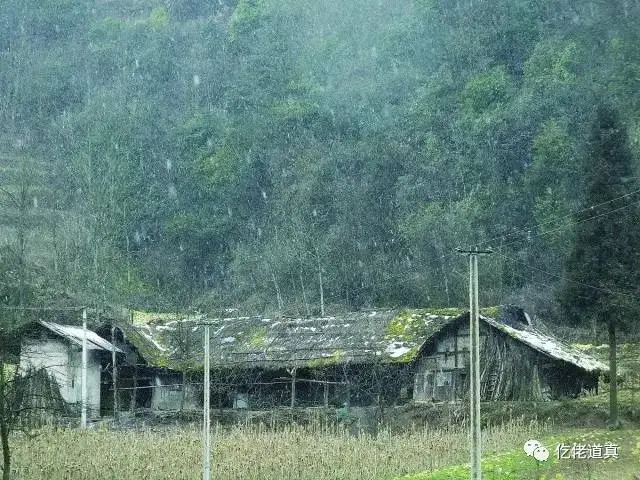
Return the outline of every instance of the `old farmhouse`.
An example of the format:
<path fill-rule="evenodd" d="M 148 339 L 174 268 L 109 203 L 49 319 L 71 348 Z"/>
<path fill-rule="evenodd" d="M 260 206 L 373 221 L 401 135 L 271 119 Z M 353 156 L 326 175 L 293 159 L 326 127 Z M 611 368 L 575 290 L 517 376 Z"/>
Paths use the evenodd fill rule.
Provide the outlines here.
<path fill-rule="evenodd" d="M 210 323 L 212 380 L 212 406 L 255 409 L 279 406 L 321 406 L 399 404 L 412 399 L 418 402 L 464 399 L 468 390 L 469 312 L 452 309 L 433 309 L 359 311 L 325 318 L 268 318 L 256 317 L 210 318 L 206 316 L 134 315 L 131 323 L 121 324 L 122 349 L 132 351 L 137 358 L 139 379 L 134 383 L 149 390 L 148 405 L 158 409 L 202 408 L 203 323 Z M 528 317 L 520 308 L 485 309 L 481 318 L 482 400 L 545 400 L 597 391 L 599 374 L 608 371 L 606 366 L 533 327 Z"/>
<path fill-rule="evenodd" d="M 242 317 L 212 318 L 205 315 L 186 316 L 171 314 L 134 313 L 125 321 L 110 321 L 88 333 L 88 404 L 91 417 L 111 412 L 116 401 L 118 409 L 149 408 L 157 410 L 202 409 L 203 344 L 204 324 L 210 324 L 211 404 L 213 408 L 264 409 L 275 407 L 399 405 L 408 401 L 433 402 L 462 400 L 467 396 L 469 361 L 469 312 L 453 309 L 405 309 L 354 312 L 324 318 L 285 318 Z M 606 366 L 532 326 L 528 316 L 518 307 L 483 309 L 480 332 L 481 360 L 481 396 L 483 400 L 545 400 L 596 392 L 600 375 L 608 370 Z M 24 330 L 20 360 L 20 371 L 45 368 L 55 381 L 65 402 L 73 407 L 81 403 L 81 361 L 82 327 L 39 321 Z M 113 348 L 118 352 L 115 372 L 112 363 Z"/>

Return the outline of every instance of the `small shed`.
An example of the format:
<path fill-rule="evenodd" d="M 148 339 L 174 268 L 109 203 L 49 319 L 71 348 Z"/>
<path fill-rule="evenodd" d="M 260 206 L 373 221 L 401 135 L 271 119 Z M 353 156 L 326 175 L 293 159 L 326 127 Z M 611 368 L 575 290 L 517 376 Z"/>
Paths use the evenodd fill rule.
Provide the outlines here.
<path fill-rule="evenodd" d="M 575 397 L 584 393 L 597 393 L 599 374 L 609 371 L 607 366 L 547 334 L 540 332 L 532 326 L 527 314 L 517 307 L 490 310 L 497 318 L 480 315 L 480 346 L 481 400 L 547 400 L 565 397 Z M 441 330 L 425 342 L 417 358 L 413 398 L 417 401 L 450 401 L 467 397 L 469 390 L 469 313 L 454 318 Z"/>
<path fill-rule="evenodd" d="M 83 332 L 82 327 L 54 323 L 41 320 L 25 327 L 21 344 L 20 361 L 20 372 L 45 369 L 58 385 L 62 399 L 72 407 L 79 409 L 82 401 L 82 354 Z M 101 385 L 102 372 L 111 359 L 111 353 L 114 347 L 119 354 L 123 352 L 91 330 L 86 330 L 87 348 L 87 413 L 89 417 L 98 417 L 100 413 Z"/>

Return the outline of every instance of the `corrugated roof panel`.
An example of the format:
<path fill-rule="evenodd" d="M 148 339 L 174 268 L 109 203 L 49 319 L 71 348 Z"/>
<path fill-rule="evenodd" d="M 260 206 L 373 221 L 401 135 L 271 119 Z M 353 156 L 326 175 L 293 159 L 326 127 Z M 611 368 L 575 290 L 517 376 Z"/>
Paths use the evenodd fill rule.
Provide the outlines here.
<path fill-rule="evenodd" d="M 39 320 L 39 323 L 51 331 L 67 339 L 78 346 L 82 346 L 83 334 L 83 329 L 79 327 L 67 325 L 61 325 L 56 323 Z M 94 332 L 87 329 L 86 333 L 87 337 L 87 348 L 93 350 L 101 350 L 112 351 L 114 347 L 111 343 L 101 337 Z M 123 353 L 119 348 L 115 347 L 116 352 Z"/>

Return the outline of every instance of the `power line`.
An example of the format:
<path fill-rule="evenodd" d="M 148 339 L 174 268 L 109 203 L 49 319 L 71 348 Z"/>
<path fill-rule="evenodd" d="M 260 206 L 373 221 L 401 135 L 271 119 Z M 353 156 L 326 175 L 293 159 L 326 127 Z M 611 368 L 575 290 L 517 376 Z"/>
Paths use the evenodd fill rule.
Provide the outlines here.
<path fill-rule="evenodd" d="M 557 288 L 557 285 L 552 285 L 540 281 L 534 280 L 520 272 L 514 272 L 514 275 L 522 279 L 526 280 L 527 284 L 533 284 L 548 288 L 548 289 L 552 290 Z M 593 298 L 583 295 L 577 295 L 577 298 L 581 298 L 587 300 Z M 620 305 L 613 299 L 612 304 L 615 305 Z"/>
<path fill-rule="evenodd" d="M 22 307 L 16 306 L 16 307 L 0 305 L 0 310 L 9 310 L 40 311 L 82 311 L 85 307 L 81 306 L 79 307 Z"/>
<path fill-rule="evenodd" d="M 549 230 L 532 234 L 530 231 L 521 231 L 501 236 L 495 237 L 486 241 L 478 242 L 478 245 L 482 245 L 511 235 L 519 234 L 527 235 L 527 239 L 535 238 L 552 234 L 570 227 L 606 216 L 626 209 L 634 205 L 638 205 L 638 202 L 633 202 L 617 208 L 580 220 L 573 222 L 569 222 L 559 227 Z M 601 204 L 593 206 L 563 217 L 572 216 L 577 215 L 577 214 L 600 206 Z M 518 239 L 506 243 L 502 243 L 500 247 L 508 246 L 523 241 L 523 239 Z M 453 255 L 452 253 L 446 253 L 440 257 L 441 259 Z M 555 222 L 545 222 L 539 225 L 539 226 Z"/>
<path fill-rule="evenodd" d="M 581 213 L 592 210 L 601 206 L 606 205 L 615 201 L 623 199 L 635 194 L 640 193 L 640 188 L 624 195 L 619 196 L 601 203 L 592 205 L 559 217 L 555 219 L 533 225 L 517 231 L 494 237 L 484 241 L 478 242 L 478 245 L 483 245 L 519 234 L 530 236 L 530 230 L 550 224 L 554 224 L 566 218 L 571 218 Z M 627 205 L 610 211 L 609 213 L 628 207 L 631 203 Z M 594 216 L 592 218 L 596 218 L 599 216 Z M 588 219 L 583 220 L 587 221 Z"/>
<path fill-rule="evenodd" d="M 581 282 L 569 279 L 565 277 L 539 268 L 531 265 L 523 261 L 516 258 L 511 257 L 499 252 L 496 252 L 497 255 L 502 257 L 506 259 L 522 265 L 532 270 L 535 270 L 547 275 L 575 284 L 596 290 L 615 295 L 628 297 L 636 300 L 640 300 L 640 297 L 632 294 L 617 292 L 610 289 L 595 286 Z"/>
<path fill-rule="evenodd" d="M 575 226 L 589 221 L 594 220 L 625 209 L 635 204 L 631 203 L 612 210 L 577 221 L 568 223 L 560 227 L 546 231 L 547 232 L 539 232 L 531 237 L 537 237 L 544 236 L 560 231 L 569 227 Z M 504 246 L 510 245 L 518 241 L 509 242 L 501 245 Z"/>

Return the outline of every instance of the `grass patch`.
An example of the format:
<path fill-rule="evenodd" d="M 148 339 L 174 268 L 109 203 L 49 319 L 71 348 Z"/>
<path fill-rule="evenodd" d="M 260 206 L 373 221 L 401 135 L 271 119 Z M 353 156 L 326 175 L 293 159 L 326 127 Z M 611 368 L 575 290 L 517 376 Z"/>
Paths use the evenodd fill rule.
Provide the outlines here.
<path fill-rule="evenodd" d="M 482 475 L 484 480 L 519 480 L 534 474 L 539 478 L 544 472 L 548 472 L 557 460 L 551 458 L 546 462 L 539 462 L 532 458 L 526 456 L 522 450 L 490 456 L 482 460 Z M 471 474 L 469 465 L 458 465 L 431 472 L 428 472 L 402 477 L 403 480 L 455 480 L 453 479 L 467 480 Z"/>
<path fill-rule="evenodd" d="M 482 460 L 482 477 L 487 480 L 576 480 L 637 478 L 633 475 L 640 474 L 640 430 L 627 430 L 613 431 L 602 429 L 585 429 L 583 430 L 571 430 L 550 435 L 543 435 L 538 438 L 549 450 L 550 456 L 546 462 L 539 462 L 525 454 L 521 445 L 506 453 L 486 456 Z M 467 463 L 459 465 L 399 477 L 403 480 L 465 480 L 470 478 L 470 469 Z M 567 458 L 558 459 L 558 445 L 585 447 L 596 445 L 603 446 L 608 443 L 617 445 L 618 458 L 601 456 L 598 458 L 576 458 L 576 454 L 567 453 Z"/>

